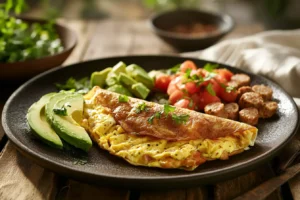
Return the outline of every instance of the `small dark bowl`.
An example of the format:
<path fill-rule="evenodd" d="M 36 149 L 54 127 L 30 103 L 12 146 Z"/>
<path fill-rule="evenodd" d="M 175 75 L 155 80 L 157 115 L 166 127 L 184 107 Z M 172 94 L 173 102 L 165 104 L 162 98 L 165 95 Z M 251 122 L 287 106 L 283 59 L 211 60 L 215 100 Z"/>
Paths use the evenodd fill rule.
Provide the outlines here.
<path fill-rule="evenodd" d="M 59 66 L 66 60 L 73 50 L 77 43 L 77 36 L 73 31 L 66 27 L 57 23 L 56 22 L 55 27 L 65 49 L 60 53 L 49 56 L 43 57 L 37 59 L 18 62 L 10 63 L 0 63 L 0 81 L 8 81 L 25 80 L 38 74 L 51 68 Z M 19 18 L 30 24 L 37 22 L 40 23 L 46 23 L 46 20 L 35 19 L 27 18 Z"/>
<path fill-rule="evenodd" d="M 209 47 L 215 43 L 227 34 L 232 30 L 234 26 L 234 22 L 232 18 L 228 15 L 224 14 L 215 14 L 207 12 L 196 10 L 176 10 L 173 11 L 162 13 L 155 16 L 151 19 L 151 24 L 152 28 L 157 35 L 166 42 L 181 51 L 189 51 L 203 49 Z M 203 24 L 214 25 L 217 27 L 217 31 L 211 32 L 204 36 L 186 35 L 173 32 L 170 31 L 171 28 L 177 25 L 182 25 L 196 23 L 194 22 Z"/>

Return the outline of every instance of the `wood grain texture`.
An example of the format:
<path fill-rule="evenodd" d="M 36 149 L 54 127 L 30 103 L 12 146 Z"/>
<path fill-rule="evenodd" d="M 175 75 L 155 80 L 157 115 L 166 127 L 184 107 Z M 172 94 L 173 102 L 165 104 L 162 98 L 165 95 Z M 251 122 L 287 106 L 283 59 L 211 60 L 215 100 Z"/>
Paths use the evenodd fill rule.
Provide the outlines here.
<path fill-rule="evenodd" d="M 265 165 L 260 167 L 256 170 L 249 173 L 230 180 L 229 180 L 215 184 L 214 195 L 216 200 L 229 200 L 234 198 L 248 191 L 258 185 L 264 181 L 270 179 L 268 178 L 274 177 L 274 174 L 272 169 L 269 165 Z M 273 200 L 280 199 L 279 191 L 277 191 L 273 193 L 266 199 L 270 200 Z"/>
<path fill-rule="evenodd" d="M 207 191 L 205 187 L 196 187 L 198 188 L 182 189 L 173 190 L 161 191 L 141 191 L 141 194 L 139 200 L 154 200 L 152 199 L 159 200 L 204 200 L 208 199 L 207 195 Z"/>
<path fill-rule="evenodd" d="M 120 56 L 138 54 L 172 54 L 177 52 L 167 45 L 152 33 L 149 24 L 145 21 L 138 21 L 104 20 L 102 21 L 98 21 L 94 34 L 91 38 L 90 44 L 85 54 L 84 59 L 86 60 L 99 58 L 113 56 Z"/>
<path fill-rule="evenodd" d="M 9 142 L 8 142 L 0 157 L 0 200 L 16 200 L 31 199 L 40 200 L 49 199 L 53 199 L 56 190 L 55 185 L 56 179 L 54 174 L 36 165 L 28 159 L 23 157 L 20 153 L 16 151 L 15 147 Z"/>
<path fill-rule="evenodd" d="M 127 190 L 108 188 L 96 186 L 97 185 L 86 184 L 79 182 L 71 180 L 70 180 L 66 183 L 68 184 L 61 189 L 65 190 L 61 192 L 64 194 L 57 196 L 60 198 L 58 199 L 71 200 L 82 200 L 86 199 L 90 200 L 97 199 L 121 200 L 128 200 L 129 198 L 130 192 Z"/>

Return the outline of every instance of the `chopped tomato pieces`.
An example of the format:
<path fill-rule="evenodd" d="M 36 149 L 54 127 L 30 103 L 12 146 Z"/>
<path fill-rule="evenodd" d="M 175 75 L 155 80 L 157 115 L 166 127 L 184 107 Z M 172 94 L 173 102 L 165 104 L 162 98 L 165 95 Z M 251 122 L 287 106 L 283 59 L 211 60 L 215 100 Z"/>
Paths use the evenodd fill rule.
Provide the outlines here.
<path fill-rule="evenodd" d="M 184 94 L 181 90 L 176 90 L 170 95 L 169 100 L 170 104 L 174 105 L 175 103 L 181 99 L 183 99 L 181 98 L 185 95 Z"/>
<path fill-rule="evenodd" d="M 167 92 L 168 87 L 170 82 L 171 82 L 171 78 L 170 76 L 165 74 L 163 74 L 159 75 L 157 78 L 156 76 L 155 84 L 155 88 L 163 92 Z"/>
<path fill-rule="evenodd" d="M 182 72 L 186 72 L 187 68 L 188 69 L 196 70 L 197 68 L 195 64 L 193 64 L 195 63 L 189 60 L 188 60 L 184 62 L 183 62 L 180 67 L 180 71 Z"/>

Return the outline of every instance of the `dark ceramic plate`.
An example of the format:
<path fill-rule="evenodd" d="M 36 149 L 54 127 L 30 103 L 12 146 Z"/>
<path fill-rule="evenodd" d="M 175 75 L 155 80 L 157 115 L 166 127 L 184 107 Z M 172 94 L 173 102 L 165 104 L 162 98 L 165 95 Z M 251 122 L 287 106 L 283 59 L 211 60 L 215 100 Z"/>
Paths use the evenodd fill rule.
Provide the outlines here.
<path fill-rule="evenodd" d="M 9 138 L 16 146 L 20 152 L 42 166 L 60 174 L 80 180 L 101 184 L 122 187 L 133 188 L 156 189 L 160 188 L 188 187 L 203 184 L 211 183 L 233 177 L 246 172 L 264 163 L 270 159 L 289 141 L 296 131 L 298 126 L 298 112 L 294 102 L 290 96 L 276 84 L 262 77 L 251 74 L 252 84 L 265 84 L 271 87 L 274 91 L 274 97 L 279 103 L 279 108 L 275 117 L 267 120 L 261 120 L 258 126 L 259 132 L 256 145 L 249 150 L 241 154 L 232 157 L 226 161 L 214 161 L 208 162 L 191 172 L 180 170 L 166 170 L 162 169 L 132 166 L 125 161 L 110 154 L 94 145 L 87 155 L 77 150 L 68 149 L 63 151 L 50 148 L 34 138 L 26 122 L 26 114 L 30 105 L 36 101 L 43 95 L 50 92 L 57 91 L 53 83 L 64 82 L 71 76 L 77 78 L 88 76 L 94 71 L 97 71 L 115 64 L 119 61 L 123 61 L 128 64 L 135 63 L 142 66 L 147 70 L 165 68 L 169 68 L 187 59 L 188 58 L 165 56 L 129 56 L 127 57 L 118 57 L 102 59 L 80 63 L 63 68 L 53 69 L 37 76 L 27 82 L 14 92 L 5 105 L 3 112 L 3 126 L 6 133 Z M 209 61 L 192 59 L 198 66 L 202 66 Z M 226 67 L 236 73 L 243 71 L 224 65 L 219 66 Z M 86 158 L 87 162 L 84 164 Z"/>

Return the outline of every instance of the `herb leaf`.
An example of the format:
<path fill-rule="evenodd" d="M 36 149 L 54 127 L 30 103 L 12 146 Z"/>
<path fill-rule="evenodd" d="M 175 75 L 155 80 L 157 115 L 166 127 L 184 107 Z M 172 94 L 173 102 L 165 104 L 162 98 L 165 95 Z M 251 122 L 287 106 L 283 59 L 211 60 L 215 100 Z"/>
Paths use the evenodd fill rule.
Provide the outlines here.
<path fill-rule="evenodd" d="M 167 115 L 171 112 L 175 111 L 175 107 L 173 106 L 171 106 L 167 104 L 166 105 L 165 103 L 163 112 L 166 116 Z"/>
<path fill-rule="evenodd" d="M 169 75 L 174 74 L 175 74 L 179 71 L 181 64 L 182 63 L 178 64 L 171 68 L 167 70 L 167 72 Z"/>
<path fill-rule="evenodd" d="M 180 115 L 173 114 L 172 116 L 172 120 L 175 121 L 176 124 L 184 124 L 188 121 L 190 116 L 186 114 Z"/>
<path fill-rule="evenodd" d="M 119 102 L 122 103 L 127 103 L 129 100 L 128 96 L 124 95 L 120 95 L 118 99 Z"/>
<path fill-rule="evenodd" d="M 146 102 L 143 102 L 139 104 L 137 105 L 139 106 L 135 107 L 135 111 L 137 114 L 142 112 L 143 111 L 147 111 L 148 109 L 146 104 L 144 103 Z"/>
<path fill-rule="evenodd" d="M 237 89 L 233 86 L 227 86 L 226 88 L 226 92 L 229 93 L 236 90 Z"/>
<path fill-rule="evenodd" d="M 208 63 L 203 67 L 206 71 L 211 72 L 213 72 L 214 69 L 218 68 L 218 64 L 212 64 Z"/>
<path fill-rule="evenodd" d="M 147 121 L 149 122 L 147 123 L 153 124 L 154 117 L 155 118 L 156 118 L 160 119 L 161 117 L 161 112 L 157 112 L 154 114 L 150 117 L 149 117 Z"/>
<path fill-rule="evenodd" d="M 210 94 L 213 96 L 216 96 L 216 94 L 213 88 L 211 83 L 209 83 L 206 87 L 206 89 L 209 93 Z"/>
<path fill-rule="evenodd" d="M 82 79 L 76 80 L 75 78 L 71 77 L 64 83 L 66 84 L 62 84 L 56 83 L 56 87 L 61 90 L 71 90 L 73 89 L 79 93 L 86 93 L 88 92 L 90 88 L 89 79 L 88 77 L 80 78 Z"/>
<path fill-rule="evenodd" d="M 67 110 L 64 104 L 61 108 L 54 108 L 53 111 L 55 114 L 62 116 L 67 116 L 68 114 L 67 115 Z M 71 107 L 69 104 L 66 106 Z"/>

